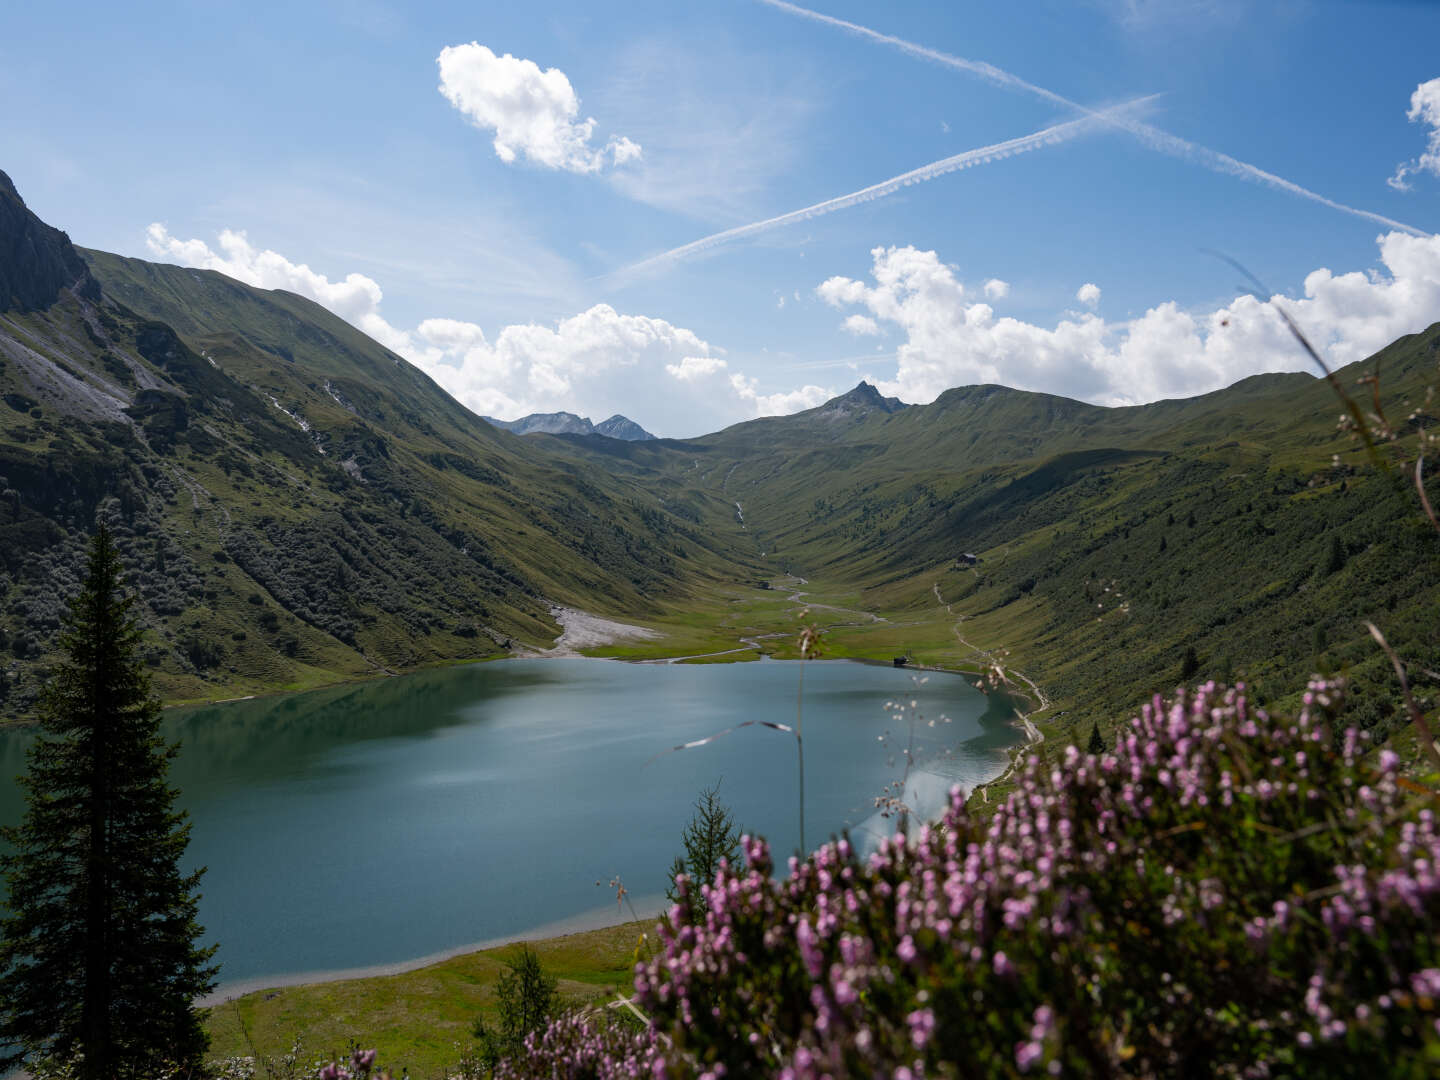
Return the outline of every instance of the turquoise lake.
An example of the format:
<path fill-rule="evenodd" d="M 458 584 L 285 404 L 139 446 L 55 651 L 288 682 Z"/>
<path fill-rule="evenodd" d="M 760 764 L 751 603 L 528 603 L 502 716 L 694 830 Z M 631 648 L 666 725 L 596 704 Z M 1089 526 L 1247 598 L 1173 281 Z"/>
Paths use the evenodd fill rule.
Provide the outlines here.
<path fill-rule="evenodd" d="M 280 977 L 393 964 L 531 931 L 621 921 L 610 880 L 619 875 L 642 915 L 660 911 L 669 868 L 700 789 L 717 782 L 743 828 L 769 838 L 781 864 L 798 846 L 795 740 L 756 724 L 696 749 L 665 753 L 667 748 L 755 719 L 794 726 L 800 664 L 774 661 L 728 664 L 633 664 L 581 659 L 537 659 L 464 666 L 315 692 L 166 712 L 166 733 L 183 744 L 171 774 L 194 824 L 189 859 L 207 867 L 200 910 L 208 941 L 220 943 L 221 983 L 231 991 Z M 906 669 L 841 661 L 810 661 L 803 674 L 807 842 L 811 846 L 848 828 L 857 843 L 872 843 L 886 825 L 875 817 L 874 798 L 902 774 L 908 729 L 895 730 L 885 701 L 917 700 L 920 713 L 908 801 L 921 815 L 937 812 L 952 784 L 971 786 L 995 776 L 1018 738 L 1008 701 L 984 697 L 959 676 L 932 673 L 921 687 Z M 0 731 L 0 823 L 14 823 L 23 811 L 13 777 L 24 770 L 29 731 Z"/>

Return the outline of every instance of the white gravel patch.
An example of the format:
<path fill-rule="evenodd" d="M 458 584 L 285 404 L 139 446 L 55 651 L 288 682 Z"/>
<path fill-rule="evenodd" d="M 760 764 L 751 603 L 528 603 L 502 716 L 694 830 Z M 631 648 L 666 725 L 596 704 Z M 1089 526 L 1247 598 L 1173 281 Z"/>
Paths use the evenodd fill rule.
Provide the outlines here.
<path fill-rule="evenodd" d="M 662 636 L 659 632 L 649 628 L 618 622 L 575 609 L 556 606 L 551 609 L 563 632 L 546 655 L 557 656 L 580 656 L 579 650 L 598 647 L 624 641 L 655 639 Z"/>

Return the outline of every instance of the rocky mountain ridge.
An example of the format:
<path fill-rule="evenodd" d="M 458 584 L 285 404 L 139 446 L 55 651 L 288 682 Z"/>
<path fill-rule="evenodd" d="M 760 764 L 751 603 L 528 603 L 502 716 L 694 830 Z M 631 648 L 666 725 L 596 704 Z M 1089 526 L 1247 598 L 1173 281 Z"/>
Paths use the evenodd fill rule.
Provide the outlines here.
<path fill-rule="evenodd" d="M 481 417 L 492 425 L 521 435 L 530 434 L 599 435 L 626 441 L 648 441 L 657 438 L 637 424 L 622 415 L 616 414 L 598 424 L 593 423 L 588 417 L 582 417 L 569 412 L 562 411 L 550 413 L 534 413 L 509 422 L 488 416 Z"/>

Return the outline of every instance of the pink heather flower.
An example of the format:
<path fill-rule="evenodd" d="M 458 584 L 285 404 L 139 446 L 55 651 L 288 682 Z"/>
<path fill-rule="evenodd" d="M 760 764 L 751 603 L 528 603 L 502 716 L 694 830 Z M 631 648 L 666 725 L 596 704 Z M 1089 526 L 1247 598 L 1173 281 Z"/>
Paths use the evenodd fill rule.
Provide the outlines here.
<path fill-rule="evenodd" d="M 993 954 L 992 962 L 995 973 L 999 975 L 1010 975 L 1014 973 L 1014 968 L 1006 955 L 1003 951 L 998 951 Z"/>
<path fill-rule="evenodd" d="M 1016 1066 L 1022 1072 L 1027 1072 L 1039 1061 L 1043 1058 L 1043 1048 L 1039 1043 L 1032 1041 L 1017 1043 L 1016 1050 Z"/>
<path fill-rule="evenodd" d="M 911 1012 L 906 1019 L 910 1030 L 912 1043 L 917 1049 L 925 1046 L 929 1039 L 935 1025 L 934 1013 L 927 1008 Z"/>
<path fill-rule="evenodd" d="M 897 953 L 900 959 L 907 964 L 913 962 L 916 956 L 917 951 L 912 937 L 907 934 L 900 942 L 897 948 Z"/>

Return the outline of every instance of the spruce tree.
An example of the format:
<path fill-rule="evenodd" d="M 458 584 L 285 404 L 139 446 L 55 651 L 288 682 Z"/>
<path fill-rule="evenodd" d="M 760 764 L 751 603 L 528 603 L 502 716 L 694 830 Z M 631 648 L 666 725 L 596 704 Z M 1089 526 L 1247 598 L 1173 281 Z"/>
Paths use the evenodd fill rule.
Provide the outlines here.
<path fill-rule="evenodd" d="M 526 1036 L 543 1028 L 558 1009 L 557 979 L 544 971 L 536 954 L 528 944 L 522 944 L 519 953 L 507 962 L 508 970 L 501 974 L 496 986 L 496 1024 L 488 1028 L 481 1016 L 476 1021 L 472 1032 L 480 1042 L 480 1060 L 492 1069 L 500 1060 L 520 1054 Z"/>
<path fill-rule="evenodd" d="M 185 814 L 174 808 L 177 791 L 166 782 L 168 766 L 178 749 L 159 734 L 160 705 L 152 696 L 139 654 L 141 630 L 130 610 L 133 600 L 121 590 L 119 554 L 103 524 L 91 543 L 85 581 L 70 607 L 60 644 L 65 658 L 53 672 L 40 706 L 41 734 L 29 753 L 28 773 L 19 780 L 28 804 L 22 824 L 4 831 L 13 853 L 0 858 L 9 900 L 0 923 L 0 1044 L 9 1054 L 0 1069 L 23 1061 L 66 1069 L 88 1080 L 162 1076 L 197 1064 L 208 1043 L 193 1001 L 214 986 L 213 948 L 198 947 L 197 886 L 203 870 L 184 874 L 179 865 L 190 836 Z"/>
<path fill-rule="evenodd" d="M 719 798 L 719 781 L 715 786 L 704 789 L 695 804 L 696 813 L 681 835 L 686 855 L 675 857 L 666 894 L 673 904 L 679 899 L 674 879 L 680 874 L 686 874 L 689 882 L 688 902 L 694 912 L 703 913 L 708 907 L 699 886 L 712 884 L 722 859 L 734 864 L 739 855 L 741 834 L 732 812 Z"/>
<path fill-rule="evenodd" d="M 1104 753 L 1106 749 L 1106 744 L 1098 729 L 1098 722 L 1092 722 L 1092 731 L 1089 738 L 1087 746 L 1087 752 L 1093 755 L 1099 755 Z"/>

